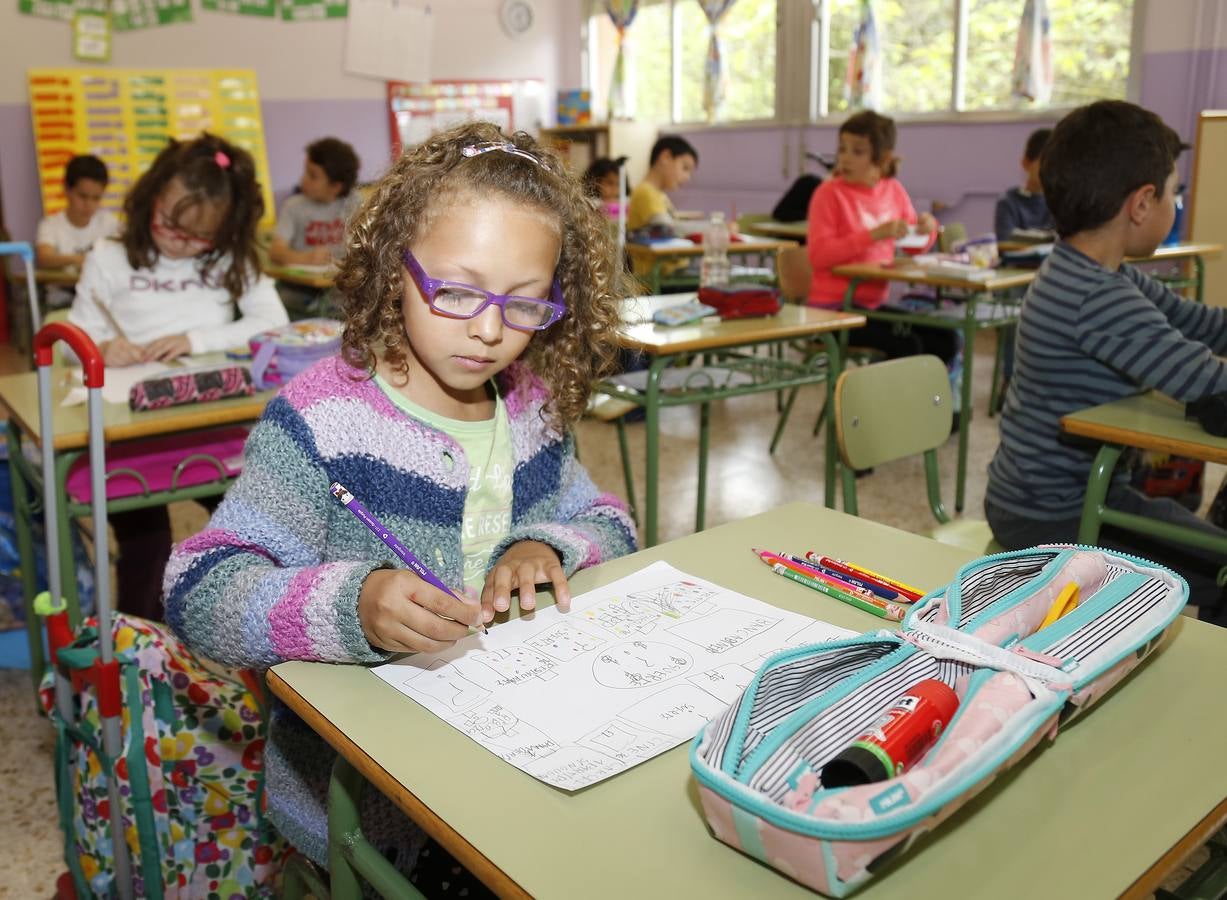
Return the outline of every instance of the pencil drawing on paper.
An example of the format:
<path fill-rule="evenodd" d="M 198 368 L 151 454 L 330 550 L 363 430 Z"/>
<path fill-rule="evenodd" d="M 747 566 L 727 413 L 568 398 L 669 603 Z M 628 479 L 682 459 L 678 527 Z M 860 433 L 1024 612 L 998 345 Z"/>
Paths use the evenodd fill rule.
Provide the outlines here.
<path fill-rule="evenodd" d="M 848 632 L 754 600 L 656 562 L 631 575 L 573 599 L 571 612 L 563 615 L 552 605 L 463 639 L 444 652 L 404 657 L 373 669 L 374 673 L 500 758 L 544 782 L 565 790 L 578 790 L 622 772 L 688 740 L 738 698 L 765 657 L 794 641 L 808 642 L 845 636 Z"/>

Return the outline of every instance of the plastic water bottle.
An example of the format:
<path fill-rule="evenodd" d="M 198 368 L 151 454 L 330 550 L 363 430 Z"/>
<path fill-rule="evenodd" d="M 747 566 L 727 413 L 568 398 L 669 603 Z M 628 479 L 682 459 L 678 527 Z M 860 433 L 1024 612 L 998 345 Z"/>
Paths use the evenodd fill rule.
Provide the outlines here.
<path fill-rule="evenodd" d="M 729 242 L 729 231 L 722 212 L 717 211 L 711 214 L 703 239 L 704 252 L 701 265 L 700 278 L 700 286 L 723 286 L 729 284 L 731 269 L 727 253 Z"/>

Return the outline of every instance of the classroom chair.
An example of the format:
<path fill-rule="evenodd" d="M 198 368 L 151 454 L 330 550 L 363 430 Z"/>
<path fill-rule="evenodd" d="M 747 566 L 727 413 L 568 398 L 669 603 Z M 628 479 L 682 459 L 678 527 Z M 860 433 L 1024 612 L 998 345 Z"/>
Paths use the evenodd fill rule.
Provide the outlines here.
<path fill-rule="evenodd" d="M 812 271 L 805 246 L 785 247 L 778 251 L 776 264 L 781 300 L 801 305 L 806 302 L 812 278 Z M 845 362 L 865 365 L 885 359 L 884 353 L 876 348 L 856 346 L 848 346 L 845 351 Z M 774 452 L 783 432 L 792 403 L 791 398 L 782 404 L 781 416 L 769 450 Z M 826 415 L 825 407 L 819 414 L 812 431 L 816 436 Z M 795 388 L 791 396 L 795 397 Z"/>
<path fill-rule="evenodd" d="M 628 412 L 642 408 L 631 401 L 599 393 L 590 398 L 585 416 L 604 423 L 614 423 L 617 429 L 620 454 L 626 491 L 626 499 L 631 517 L 637 524 L 638 520 L 625 418 Z M 579 454 L 577 445 L 577 458 Z"/>
<path fill-rule="evenodd" d="M 837 443 L 843 467 L 841 471 L 845 512 L 858 516 L 855 472 L 923 452 L 929 505 L 938 526 L 926 533 L 935 540 L 983 554 L 1000 552 L 1003 548 L 994 541 L 987 522 L 965 519 L 951 520 L 942 503 L 936 451 L 949 438 L 953 393 L 946 367 L 938 357 L 926 354 L 897 359 L 844 371 L 836 383 L 833 412 Z"/>

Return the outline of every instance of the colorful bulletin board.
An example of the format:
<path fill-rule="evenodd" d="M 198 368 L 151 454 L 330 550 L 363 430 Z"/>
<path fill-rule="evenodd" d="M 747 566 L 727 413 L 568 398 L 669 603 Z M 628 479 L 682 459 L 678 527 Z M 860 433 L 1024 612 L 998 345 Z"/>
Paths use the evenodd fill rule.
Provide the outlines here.
<path fill-rule="evenodd" d="M 536 130 L 544 121 L 544 81 L 537 79 L 496 81 L 434 81 L 426 83 L 387 82 L 387 94 L 393 159 L 398 159 L 404 149 L 417 145 L 437 131 L 465 121 L 476 120 L 492 121 L 505 131 L 517 129 Z"/>
<path fill-rule="evenodd" d="M 37 161 L 44 214 L 51 215 L 64 207 L 62 182 L 64 165 L 73 155 L 92 152 L 107 163 L 111 178 L 102 205 L 117 211 L 127 190 L 171 138 L 190 139 L 205 129 L 221 135 L 252 154 L 264 195 L 266 224 L 274 221 L 274 209 L 255 72 L 247 70 L 169 69 L 79 69 L 31 69 L 28 76 Z"/>

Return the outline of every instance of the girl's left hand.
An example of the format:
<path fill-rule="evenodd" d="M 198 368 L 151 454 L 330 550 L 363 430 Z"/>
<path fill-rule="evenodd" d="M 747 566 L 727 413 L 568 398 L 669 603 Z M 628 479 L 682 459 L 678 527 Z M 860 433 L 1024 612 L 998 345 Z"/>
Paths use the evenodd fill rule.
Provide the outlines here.
<path fill-rule="evenodd" d="M 926 212 L 919 215 L 916 227 L 916 231 L 921 234 L 929 234 L 937 230 L 938 226 L 937 219 L 931 214 Z"/>
<path fill-rule="evenodd" d="M 518 590 L 521 611 L 532 611 L 535 607 L 535 584 L 552 583 L 556 604 L 563 613 L 569 611 L 571 599 L 567 579 L 557 552 L 547 544 L 534 541 L 519 541 L 508 548 L 489 572 L 481 596 L 482 605 L 497 612 L 507 611 L 510 607 L 512 590 Z"/>
<path fill-rule="evenodd" d="M 188 338 L 184 333 L 162 337 L 152 341 L 144 346 L 144 362 L 161 361 L 168 361 L 190 354 L 191 346 Z"/>

